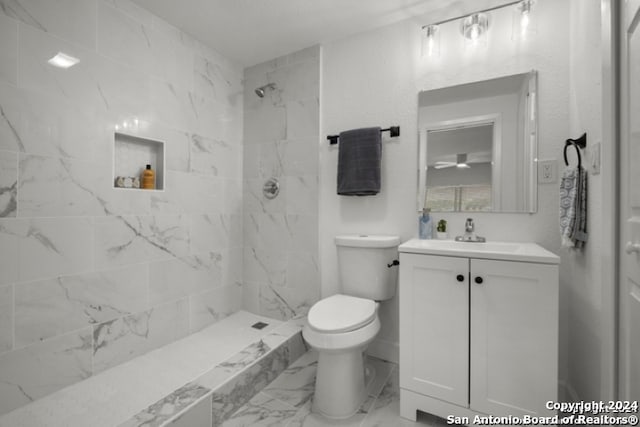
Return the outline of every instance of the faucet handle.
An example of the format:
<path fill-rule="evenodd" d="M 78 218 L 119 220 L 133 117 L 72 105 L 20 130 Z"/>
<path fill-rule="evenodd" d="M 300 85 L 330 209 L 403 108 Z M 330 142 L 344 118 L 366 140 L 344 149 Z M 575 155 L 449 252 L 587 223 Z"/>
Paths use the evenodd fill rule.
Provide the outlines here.
<path fill-rule="evenodd" d="M 465 231 L 468 232 L 473 232 L 474 230 L 474 223 L 472 218 L 467 218 L 465 225 Z"/>

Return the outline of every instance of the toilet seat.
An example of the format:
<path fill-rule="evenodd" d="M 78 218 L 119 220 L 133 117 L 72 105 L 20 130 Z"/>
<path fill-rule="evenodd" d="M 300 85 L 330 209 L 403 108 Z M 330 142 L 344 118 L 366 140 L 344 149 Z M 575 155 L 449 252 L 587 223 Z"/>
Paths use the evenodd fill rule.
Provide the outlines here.
<path fill-rule="evenodd" d="M 356 330 L 373 322 L 377 315 L 376 311 L 377 305 L 375 301 L 367 299 L 340 294 L 336 294 L 320 301 L 313 305 L 308 314 L 308 325 L 317 332 L 334 334 L 348 332 Z"/>

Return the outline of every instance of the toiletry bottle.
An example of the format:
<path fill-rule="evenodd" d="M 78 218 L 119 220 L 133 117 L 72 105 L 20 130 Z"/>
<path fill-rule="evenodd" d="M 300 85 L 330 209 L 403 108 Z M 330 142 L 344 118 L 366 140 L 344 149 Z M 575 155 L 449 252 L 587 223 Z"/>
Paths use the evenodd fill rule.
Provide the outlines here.
<path fill-rule="evenodd" d="M 151 165 L 147 163 L 146 168 L 143 172 L 141 182 L 141 187 L 144 189 L 154 189 L 155 187 L 155 172 L 151 169 Z"/>
<path fill-rule="evenodd" d="M 430 215 L 430 209 L 424 207 L 422 215 L 419 218 L 419 239 L 432 239 L 433 233 L 432 219 Z"/>

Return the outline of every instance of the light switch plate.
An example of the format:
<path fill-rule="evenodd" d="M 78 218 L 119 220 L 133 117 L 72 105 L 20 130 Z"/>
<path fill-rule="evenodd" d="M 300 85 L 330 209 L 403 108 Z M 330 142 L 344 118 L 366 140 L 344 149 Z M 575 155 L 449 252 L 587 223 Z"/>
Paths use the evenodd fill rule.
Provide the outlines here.
<path fill-rule="evenodd" d="M 557 159 L 551 159 L 549 160 L 542 160 L 538 162 L 538 182 L 544 184 L 549 184 L 557 182 Z"/>

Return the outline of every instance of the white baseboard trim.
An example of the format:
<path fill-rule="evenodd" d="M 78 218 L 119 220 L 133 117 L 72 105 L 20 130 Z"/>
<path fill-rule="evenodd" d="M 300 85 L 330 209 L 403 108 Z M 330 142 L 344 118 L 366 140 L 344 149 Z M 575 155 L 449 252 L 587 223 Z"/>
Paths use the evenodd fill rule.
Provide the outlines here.
<path fill-rule="evenodd" d="M 367 354 L 371 356 L 398 364 L 399 362 L 399 343 L 381 339 L 376 339 L 370 343 L 367 350 Z"/>

